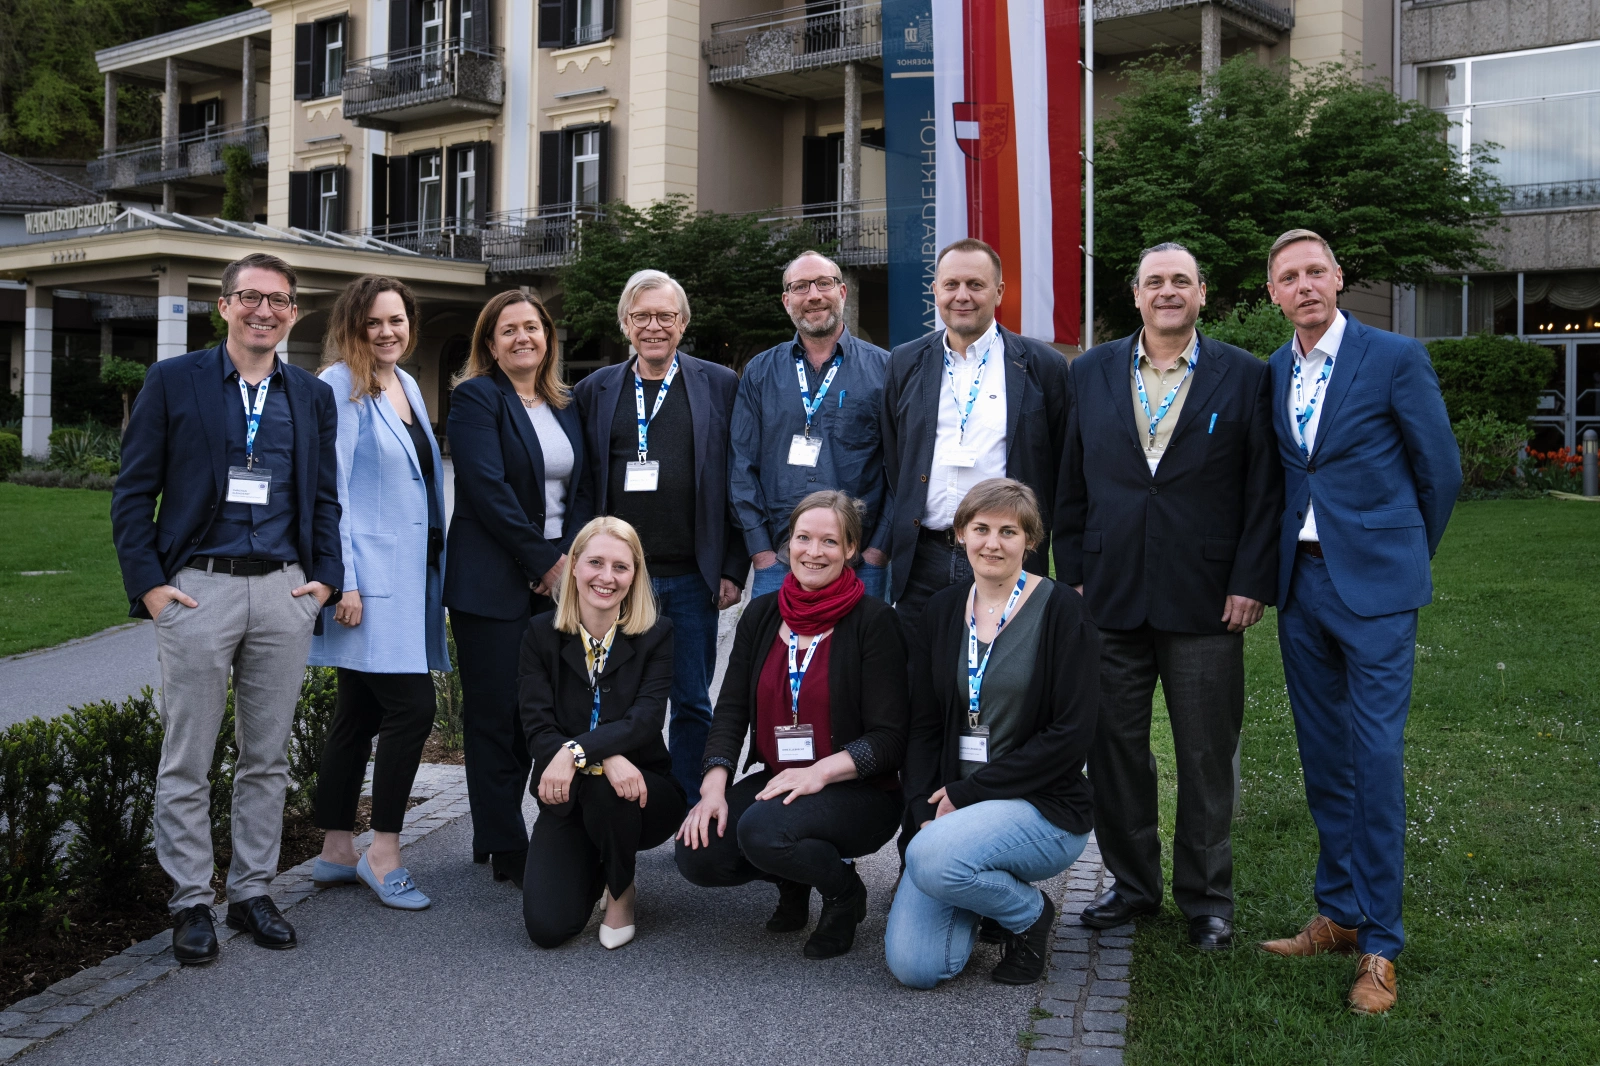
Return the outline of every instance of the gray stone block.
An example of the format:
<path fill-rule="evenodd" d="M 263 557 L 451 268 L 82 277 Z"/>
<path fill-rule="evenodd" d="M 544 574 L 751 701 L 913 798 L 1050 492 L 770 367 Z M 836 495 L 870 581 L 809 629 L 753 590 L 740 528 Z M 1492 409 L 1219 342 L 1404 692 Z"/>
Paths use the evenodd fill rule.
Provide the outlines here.
<path fill-rule="evenodd" d="M 1074 1031 L 1074 1022 L 1069 1018 L 1047 1018 L 1035 1020 L 1033 1024 L 1033 1031 L 1043 1035 L 1058 1036 L 1070 1038 Z"/>
<path fill-rule="evenodd" d="M 1076 1001 L 1051 997 L 1047 997 L 1040 1002 L 1040 1008 L 1049 1012 L 1059 1018 L 1071 1018 L 1076 1010 Z"/>
<path fill-rule="evenodd" d="M 8 1010 L 0 1011 L 0 1033 L 17 1026 L 31 1023 L 35 1019 L 34 1015 Z"/>
<path fill-rule="evenodd" d="M 19 1039 L 36 1040 L 51 1037 L 66 1027 L 64 1023 L 48 1023 L 36 1022 L 10 1031 L 7 1035 L 7 1039 Z"/>
<path fill-rule="evenodd" d="M 1093 1012 L 1118 1012 L 1125 1009 L 1126 1001 L 1124 997 L 1112 997 L 1096 995 L 1091 992 L 1085 1005 L 1085 1010 Z"/>
<path fill-rule="evenodd" d="M 1113 949 L 1102 948 L 1098 955 L 1098 961 L 1106 964 L 1117 965 L 1131 965 L 1131 951 L 1124 949 Z"/>
<path fill-rule="evenodd" d="M 1099 940 L 1100 947 L 1105 948 L 1131 948 L 1133 941 L 1131 936 L 1119 936 L 1106 934 L 1102 934 Z"/>
<path fill-rule="evenodd" d="M 102 961 L 94 970 L 101 980 L 116 976 L 126 972 L 142 962 L 144 958 L 118 954 Z"/>
<path fill-rule="evenodd" d="M 100 987 L 99 992 L 111 996 L 113 1000 L 129 994 L 143 987 L 148 981 L 127 976 L 123 976 L 106 981 Z"/>
<path fill-rule="evenodd" d="M 1026 1058 L 1027 1066 L 1073 1066 L 1073 1061 L 1069 1053 L 1057 1050 L 1034 1049 L 1028 1052 Z"/>
<path fill-rule="evenodd" d="M 1069 1052 L 1073 1049 L 1073 1039 L 1069 1036 L 1047 1035 L 1036 1035 L 1031 1048 L 1039 1050 L 1053 1050 Z"/>
<path fill-rule="evenodd" d="M 61 980 L 49 986 L 48 991 L 67 997 L 95 986 L 100 983 L 101 978 L 93 974 L 93 970 L 86 970 Z"/>
<path fill-rule="evenodd" d="M 1116 997 L 1127 998 L 1130 986 L 1127 981 L 1118 981 L 1096 980 L 1090 985 L 1090 996 L 1097 996 Z"/>
<path fill-rule="evenodd" d="M 1087 940 L 1091 934 L 1091 930 L 1080 924 L 1074 924 L 1060 923 L 1056 929 L 1056 935 L 1058 939 L 1080 940 Z"/>
<path fill-rule="evenodd" d="M 1076 1066 L 1123 1066 L 1123 1053 L 1120 1049 L 1112 1048 L 1085 1048 L 1077 1054 Z"/>
<path fill-rule="evenodd" d="M 172 935 L 170 931 L 165 931 L 131 946 L 125 950 L 123 954 L 135 956 L 152 956 L 171 948 L 172 942 Z M 220 927 L 224 923 L 218 922 Z"/>
<path fill-rule="evenodd" d="M 1088 971 L 1084 970 L 1063 969 L 1052 967 L 1047 973 L 1045 981 L 1051 985 L 1064 986 L 1082 986 L 1087 982 Z"/>
<path fill-rule="evenodd" d="M 1087 1046 L 1114 1047 L 1119 1048 L 1125 1046 L 1125 1037 L 1119 1033 L 1087 1032 L 1083 1036 L 1083 1043 Z"/>
<path fill-rule="evenodd" d="M 67 1003 L 86 1006 L 92 1009 L 100 1009 L 119 998 L 124 994 L 109 986 L 121 979 L 113 979 L 113 981 L 100 982 L 93 987 L 67 997 Z"/>
<path fill-rule="evenodd" d="M 1124 965 L 1113 965 L 1102 963 L 1096 966 L 1094 972 L 1097 977 L 1104 980 L 1126 981 L 1128 977 L 1128 967 Z"/>
<path fill-rule="evenodd" d="M 1590 0 L 1549 0 L 1548 37 L 1544 44 L 1573 43 L 1587 38 L 1590 31 Z"/>
<path fill-rule="evenodd" d="M 1113 928 L 1102 931 L 1102 938 L 1109 936 L 1112 937 L 1130 937 L 1134 935 L 1135 927 L 1133 923 L 1129 922 L 1120 925 Z"/>
<path fill-rule="evenodd" d="M 35 1041 L 31 1039 L 4 1037 L 0 1039 L 0 1060 L 8 1059 L 19 1054 L 32 1045 Z"/>
<path fill-rule="evenodd" d="M 1125 1032 L 1127 1021 L 1125 1016 L 1119 1013 L 1101 1012 L 1086 1012 L 1083 1016 L 1083 1026 L 1086 1031 L 1111 1032 Z"/>
<path fill-rule="evenodd" d="M 90 1005 L 74 1003 L 65 1003 L 38 1013 L 36 1017 L 39 1023 L 51 1023 L 70 1024 L 78 1021 L 92 1013 L 96 1008 Z"/>
<path fill-rule="evenodd" d="M 164 964 L 159 961 L 153 961 L 137 968 L 128 974 L 128 978 L 143 984 L 163 975 L 179 965 L 174 959 Z"/>
<path fill-rule="evenodd" d="M 8 1012 L 14 1012 L 32 1015 L 60 1004 L 61 998 L 53 993 L 45 991 L 15 1003 L 8 1008 Z"/>

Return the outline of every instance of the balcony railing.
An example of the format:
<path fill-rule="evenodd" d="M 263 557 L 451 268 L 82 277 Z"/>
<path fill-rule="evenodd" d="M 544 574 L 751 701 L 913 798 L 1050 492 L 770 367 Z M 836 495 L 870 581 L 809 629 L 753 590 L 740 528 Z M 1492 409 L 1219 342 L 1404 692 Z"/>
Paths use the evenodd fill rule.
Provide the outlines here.
<path fill-rule="evenodd" d="M 425 45 L 351 62 L 343 74 L 341 111 L 344 117 L 369 128 L 392 128 L 397 122 L 439 116 L 461 109 L 496 114 L 503 104 L 505 77 L 502 49 L 452 38 L 435 44 Z"/>
<path fill-rule="evenodd" d="M 809 227 L 813 243 L 834 246 L 830 256 L 842 266 L 879 266 L 888 264 L 888 231 L 886 201 L 879 199 L 866 201 L 821 203 L 781 209 L 761 215 L 761 221 L 781 230 Z"/>
<path fill-rule="evenodd" d="M 1547 210 L 1600 204 L 1600 178 L 1553 182 L 1508 186 L 1510 198 L 1504 208 L 1509 211 L 1528 211 Z"/>
<path fill-rule="evenodd" d="M 847 5 L 837 0 L 822 1 L 711 25 L 711 37 L 702 43 L 702 55 L 710 64 L 709 81 L 716 84 L 795 74 L 854 61 L 879 60 L 882 54 L 882 13 L 878 3 Z"/>
<path fill-rule="evenodd" d="M 346 231 L 342 236 L 379 242 L 389 250 L 402 251 L 437 258 L 482 261 L 487 231 L 484 224 L 476 219 L 448 217 L 441 219 L 383 225 L 363 229 Z"/>
<path fill-rule="evenodd" d="M 549 271 L 569 264 L 578 252 L 584 224 L 601 216 L 601 205 L 582 203 L 568 203 L 490 214 L 483 236 L 483 258 L 488 262 L 491 273 L 501 274 Z"/>
<path fill-rule="evenodd" d="M 130 144 L 89 163 L 87 171 L 91 187 L 98 192 L 121 188 L 136 188 L 221 174 L 226 168 L 222 155 L 223 149 L 231 145 L 244 145 L 250 149 L 253 165 L 264 165 L 268 158 L 268 122 L 262 119 L 247 124 L 213 127 L 184 134 L 170 144 L 158 139 Z"/>

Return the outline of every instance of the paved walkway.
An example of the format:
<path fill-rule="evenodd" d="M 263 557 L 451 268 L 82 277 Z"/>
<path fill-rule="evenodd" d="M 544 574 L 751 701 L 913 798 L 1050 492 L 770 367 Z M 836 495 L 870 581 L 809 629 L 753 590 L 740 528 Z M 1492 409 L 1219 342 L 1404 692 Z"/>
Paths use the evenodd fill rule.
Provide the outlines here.
<path fill-rule="evenodd" d="M 146 685 L 158 690 L 161 682 L 153 622 L 135 622 L 108 629 L 91 636 L 49 648 L 0 659 L 0 729 L 34 716 L 52 718 L 72 707 L 100 700 L 121 700 L 140 691 Z"/>

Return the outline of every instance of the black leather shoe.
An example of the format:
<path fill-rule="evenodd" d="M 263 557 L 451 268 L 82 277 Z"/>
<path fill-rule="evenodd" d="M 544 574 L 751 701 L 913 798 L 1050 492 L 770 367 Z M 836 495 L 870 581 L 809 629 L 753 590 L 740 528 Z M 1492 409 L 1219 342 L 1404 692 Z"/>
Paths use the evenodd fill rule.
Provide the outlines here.
<path fill-rule="evenodd" d="M 847 953 L 853 945 L 856 928 L 867 914 L 867 892 L 852 864 L 851 869 L 852 885 L 845 893 L 834 899 L 825 897 L 816 927 L 804 945 L 803 954 L 808 959 L 828 959 Z"/>
<path fill-rule="evenodd" d="M 282 915 L 269 896 L 261 895 L 242 901 L 229 903 L 226 924 L 232 928 L 250 932 L 256 945 L 275 950 L 293 949 L 297 944 L 297 937 L 293 928 Z"/>
<path fill-rule="evenodd" d="M 1189 942 L 1200 951 L 1216 951 L 1233 947 L 1233 929 L 1231 921 L 1217 916 L 1206 915 L 1193 918 L 1189 920 Z"/>
<path fill-rule="evenodd" d="M 981 918 L 977 931 L 977 940 L 983 943 L 994 944 L 1001 944 L 1005 943 L 1006 930 L 995 920 L 986 916 Z"/>
<path fill-rule="evenodd" d="M 1034 984 L 1044 976 L 1048 957 L 1050 932 L 1055 918 L 1055 908 L 1048 896 L 1044 896 L 1042 913 L 1029 928 L 1020 934 L 1005 931 L 1005 949 L 1001 959 L 991 974 L 993 982 L 1012 985 Z"/>
<path fill-rule="evenodd" d="M 766 924 L 766 929 L 773 933 L 795 932 L 805 928 L 809 920 L 809 903 L 811 886 L 803 883 L 781 880 L 778 885 L 780 896 L 778 906 Z"/>
<path fill-rule="evenodd" d="M 1131 904 L 1113 889 L 1106 892 L 1083 910 L 1079 920 L 1082 925 L 1097 929 L 1108 929 L 1121 925 L 1134 918 L 1154 915 L 1159 912 L 1159 906 L 1138 907 Z"/>
<path fill-rule="evenodd" d="M 212 962 L 218 957 L 219 949 L 215 932 L 212 908 L 209 904 L 198 904 L 178 911 L 174 916 L 173 949 L 175 958 L 183 965 L 199 965 Z"/>
<path fill-rule="evenodd" d="M 523 878 L 527 860 L 527 848 L 514 852 L 495 852 L 492 856 L 492 870 L 495 881 L 511 881 L 517 889 L 521 890 L 523 886 Z"/>

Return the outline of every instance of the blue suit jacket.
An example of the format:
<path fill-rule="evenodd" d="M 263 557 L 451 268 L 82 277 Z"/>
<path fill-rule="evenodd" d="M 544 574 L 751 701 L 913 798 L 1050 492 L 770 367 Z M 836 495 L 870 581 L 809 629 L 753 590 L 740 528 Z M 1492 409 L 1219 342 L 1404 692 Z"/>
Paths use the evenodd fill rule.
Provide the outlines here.
<path fill-rule="evenodd" d="M 320 375 L 335 393 L 338 413 L 338 490 L 341 513 L 339 528 L 344 569 L 343 590 L 360 592 L 363 610 L 360 624 L 354 628 L 335 623 L 326 614 L 324 632 L 313 639 L 309 663 L 375 673 L 413 673 L 449 669 L 442 590 L 443 556 L 435 567 L 428 564 L 429 526 L 443 530 L 443 465 L 420 392 L 414 380 L 402 370 L 395 371 L 428 441 L 435 473 L 430 491 L 424 480 L 410 433 L 387 398 L 366 396 L 351 400 L 352 376 L 342 361 Z"/>
<path fill-rule="evenodd" d="M 686 391 L 693 429 L 696 497 L 695 522 L 696 563 L 714 599 L 724 576 L 742 588 L 750 564 L 741 534 L 733 524 L 727 496 L 727 472 L 730 418 L 740 379 L 726 367 L 679 352 L 679 380 Z M 583 424 L 595 513 L 608 514 L 609 464 L 612 428 L 618 407 L 633 400 L 632 373 L 634 359 L 595 370 L 573 388 Z"/>
<path fill-rule="evenodd" d="M 224 417 L 243 417 L 238 392 L 231 392 L 222 374 L 222 345 L 158 362 L 151 366 L 132 410 L 121 453 L 122 466 L 112 497 L 113 536 L 133 617 L 149 617 L 140 597 L 167 582 L 187 563 L 211 527 L 227 489 L 227 444 Z M 335 450 L 337 419 L 333 390 L 307 371 L 281 361 L 285 391 L 294 421 L 296 517 L 293 533 L 299 564 L 308 578 L 340 590 L 344 579 L 339 532 L 340 511 Z"/>
<path fill-rule="evenodd" d="M 575 464 L 569 481 L 562 537 L 554 541 L 545 539 L 544 461 L 538 438 L 511 381 L 497 367 L 489 374 L 465 380 L 453 391 L 446 427 L 454 466 L 455 505 L 448 536 L 448 553 L 456 562 L 445 575 L 444 604 L 450 609 L 507 621 L 530 615 L 530 591 L 565 553 L 574 535 L 593 515 L 581 425 L 576 404 L 552 410 L 570 442 Z"/>
<path fill-rule="evenodd" d="M 1419 341 L 1366 326 L 1346 313 L 1346 329 L 1326 391 L 1310 460 L 1302 456 L 1289 410 L 1293 354 L 1291 341 L 1272 355 L 1273 419 L 1285 472 L 1286 503 L 1280 532 L 1279 607 L 1287 604 L 1300 531 L 1309 501 L 1314 501 L 1318 533 L 1329 574 L 1341 599 L 1359 616 L 1373 617 L 1416 609 L 1432 601 L 1430 560 L 1441 540 L 1462 482 L 1459 454 L 1437 379 L 1425 348 Z"/>

